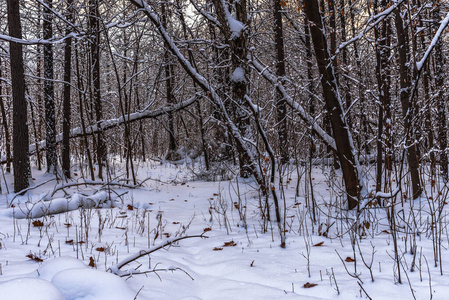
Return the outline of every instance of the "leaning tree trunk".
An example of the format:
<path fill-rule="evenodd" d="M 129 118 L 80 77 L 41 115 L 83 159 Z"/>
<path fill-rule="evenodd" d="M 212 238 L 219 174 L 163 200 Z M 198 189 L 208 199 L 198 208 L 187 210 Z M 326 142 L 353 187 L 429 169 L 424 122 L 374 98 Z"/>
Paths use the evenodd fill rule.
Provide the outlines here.
<path fill-rule="evenodd" d="M 340 162 L 348 196 L 348 208 L 351 209 L 357 207 L 360 196 L 361 182 L 359 182 L 359 176 L 357 168 L 358 164 L 355 154 L 354 146 L 351 134 L 347 125 L 344 119 L 344 113 L 338 88 L 336 79 L 331 61 L 322 20 L 317 0 L 309 0 L 304 2 L 307 16 L 309 20 L 310 30 L 315 52 L 317 63 L 321 77 L 321 82 L 326 108 L 329 113 L 329 116 Z"/>
<path fill-rule="evenodd" d="M 10 42 L 10 58 L 11 72 L 12 91 L 13 101 L 13 146 L 14 152 L 13 157 L 14 179 L 14 191 L 18 192 L 28 187 L 31 174 L 28 152 L 29 144 L 27 114 L 27 105 L 25 97 L 24 65 L 23 60 L 22 45 L 19 43 Z M 22 39 L 22 32 L 20 18 L 19 1 L 13 0 L 8 0 L 7 3 L 9 35 L 16 38 Z"/>

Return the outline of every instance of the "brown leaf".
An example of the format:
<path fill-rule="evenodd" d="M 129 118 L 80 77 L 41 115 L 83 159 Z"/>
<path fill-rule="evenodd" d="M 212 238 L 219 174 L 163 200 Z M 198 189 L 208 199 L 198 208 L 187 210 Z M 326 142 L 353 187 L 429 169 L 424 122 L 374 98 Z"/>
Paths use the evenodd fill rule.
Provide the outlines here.
<path fill-rule="evenodd" d="M 40 220 L 36 220 L 32 222 L 32 225 L 35 227 L 43 227 L 44 225 L 42 221 Z"/>
<path fill-rule="evenodd" d="M 207 227 L 203 229 L 203 232 L 207 232 L 213 230 L 209 227 Z"/>
<path fill-rule="evenodd" d="M 308 282 L 304 284 L 303 287 L 304 288 L 311 288 L 316 286 L 319 284 L 311 283 Z"/>
<path fill-rule="evenodd" d="M 324 241 L 322 241 L 318 243 L 312 246 L 317 247 L 322 246 L 324 243 Z"/>
<path fill-rule="evenodd" d="M 224 247 L 226 247 L 237 246 L 237 242 L 236 244 L 233 240 L 229 242 L 225 242 L 223 246 Z"/>
<path fill-rule="evenodd" d="M 345 260 L 345 262 L 354 262 L 356 261 L 352 258 L 348 256 Z"/>
<path fill-rule="evenodd" d="M 65 243 L 69 245 L 73 245 L 73 241 L 74 243 L 73 239 L 69 240 L 66 240 Z"/>
<path fill-rule="evenodd" d="M 127 207 L 128 210 L 134 210 L 134 207 L 133 206 L 128 204 Z"/>
<path fill-rule="evenodd" d="M 95 262 L 93 257 L 92 256 L 89 258 L 89 262 L 88 266 L 92 267 L 93 269 L 95 266 Z"/>
<path fill-rule="evenodd" d="M 219 251 L 224 249 L 221 247 L 216 247 L 212 249 L 214 250 L 212 251 Z"/>
<path fill-rule="evenodd" d="M 370 222 L 366 221 L 364 223 L 365 228 L 368 229 L 370 228 Z"/>
<path fill-rule="evenodd" d="M 105 248 L 103 247 L 98 247 L 94 250 L 101 252 L 104 252 L 105 250 Z"/>
<path fill-rule="evenodd" d="M 255 260 L 253 260 L 250 265 L 250 267 L 253 267 L 254 265 Z"/>

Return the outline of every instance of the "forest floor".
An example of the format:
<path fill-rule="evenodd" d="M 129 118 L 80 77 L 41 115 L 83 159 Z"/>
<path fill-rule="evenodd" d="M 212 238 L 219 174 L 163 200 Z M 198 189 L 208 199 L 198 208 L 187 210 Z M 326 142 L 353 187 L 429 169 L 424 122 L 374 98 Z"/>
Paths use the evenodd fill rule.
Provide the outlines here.
<path fill-rule="evenodd" d="M 12 182 L 12 176 L 7 173 L 2 181 L 3 193 L 0 198 L 0 299 L 54 300 L 59 299 L 73 300 L 178 299 L 438 299 L 448 299 L 449 291 L 449 241 L 446 223 L 446 204 L 447 188 L 436 189 L 413 201 L 407 200 L 399 193 L 392 212 L 391 199 L 385 202 L 386 208 L 369 205 L 357 217 L 355 211 L 348 212 L 342 209 L 344 198 L 335 182 L 341 182 L 341 174 L 323 166 L 313 167 L 310 176 L 303 167 L 286 170 L 282 192 L 285 198 L 283 230 L 286 236 L 286 248 L 281 248 L 280 230 L 276 222 L 264 220 L 260 213 L 265 201 L 251 180 L 236 179 L 217 181 L 199 180 L 197 165 L 149 162 L 139 164 L 138 180 L 148 179 L 139 188 L 113 186 L 109 188 L 98 185 L 78 185 L 59 190 L 51 198 L 49 193 L 62 184 L 43 172 L 33 170 L 34 184 L 45 183 L 16 198 L 7 192 L 4 182 Z M 90 199 L 104 208 L 82 208 L 39 218 L 12 218 L 36 211 L 31 208 L 43 198 L 52 200 L 39 205 L 47 209 L 64 201 L 67 208 L 80 199 Z M 120 277 L 110 273 L 110 268 L 143 249 L 152 249 L 179 236 L 204 236 L 187 238 L 140 258 L 121 268 Z M 73 182 L 83 182 L 77 169 Z M 116 171 L 116 176 L 122 178 L 126 175 Z M 316 203 L 312 206 L 312 193 Z M 272 218 L 274 213 L 270 200 Z"/>

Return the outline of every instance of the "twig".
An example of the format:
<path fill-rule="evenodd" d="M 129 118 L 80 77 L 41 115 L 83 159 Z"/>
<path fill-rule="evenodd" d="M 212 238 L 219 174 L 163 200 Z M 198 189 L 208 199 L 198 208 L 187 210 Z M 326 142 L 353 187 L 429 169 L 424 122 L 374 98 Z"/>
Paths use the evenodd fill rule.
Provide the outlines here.
<path fill-rule="evenodd" d="M 358 284 L 361 289 L 370 300 L 372 300 L 372 299 L 368 294 L 359 281 L 357 281 Z"/>

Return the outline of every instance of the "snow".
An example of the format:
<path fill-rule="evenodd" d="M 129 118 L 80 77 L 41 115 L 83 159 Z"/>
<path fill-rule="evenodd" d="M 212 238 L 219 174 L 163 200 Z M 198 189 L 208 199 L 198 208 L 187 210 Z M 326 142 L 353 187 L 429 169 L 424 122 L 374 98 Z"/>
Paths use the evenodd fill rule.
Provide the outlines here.
<path fill-rule="evenodd" d="M 93 269 L 69 269 L 56 273 L 51 281 L 53 285 L 59 289 L 64 296 L 66 300 L 113 300 L 134 299 L 136 292 L 129 288 L 123 279 L 112 274 Z"/>
<path fill-rule="evenodd" d="M 236 83 L 240 83 L 245 82 L 245 72 L 243 68 L 241 67 L 237 67 L 233 72 L 230 79 L 232 83 L 233 82 Z"/>
<path fill-rule="evenodd" d="M 312 168 L 312 183 L 319 209 L 317 223 L 311 222 L 311 209 L 307 205 L 304 175 L 301 180 L 299 195 L 295 196 L 298 174 L 293 166 L 288 166 L 287 175 L 291 180 L 283 186 L 286 199 L 286 249 L 281 248 L 279 234 L 276 223 L 266 223 L 267 233 L 262 231 L 263 224 L 258 207 L 260 198 L 252 180 L 233 179 L 229 181 L 214 182 L 197 180 L 192 170 L 201 167 L 200 161 L 175 166 L 153 162 L 139 164 L 139 180 L 150 178 L 143 187 L 131 190 L 125 187 L 115 187 L 114 191 L 121 195 L 114 208 L 83 208 L 30 220 L 13 218 L 10 214 L 0 213 L 0 299 L 65 300 L 179 299 L 367 299 L 357 280 L 349 275 L 338 255 L 344 260 L 348 257 L 357 259 L 357 275 L 363 282 L 362 286 L 372 299 L 413 299 L 407 279 L 408 275 L 416 299 L 428 299 L 430 295 L 429 279 L 431 283 L 433 299 L 445 299 L 448 292 L 446 268 L 449 262 L 448 250 L 442 249 L 443 276 L 439 275 L 440 269 L 434 266 L 433 240 L 430 234 L 429 213 L 437 203 L 431 203 L 428 198 L 422 197 L 415 201 L 396 202 L 399 226 L 404 229 L 402 220 L 413 219 L 407 240 L 404 233 L 398 232 L 402 267 L 401 271 L 403 284 L 397 284 L 397 267 L 394 261 L 394 248 L 386 211 L 366 202 L 359 214 L 336 209 L 340 187 L 331 188 L 328 184 L 330 176 L 341 176 L 340 170 L 333 175 L 327 167 L 317 166 Z M 33 169 L 36 182 L 47 182 L 23 196 L 17 196 L 17 203 L 34 202 L 54 189 L 59 183 L 48 181 L 48 175 Z M 64 191 L 74 198 L 106 199 L 92 186 L 69 186 Z M 354 253 L 349 232 L 354 224 L 367 224 L 371 224 L 357 240 Z M 128 264 L 115 273 L 116 267 L 147 250 L 159 249 Z M 160 247 L 184 235 L 200 235 L 204 233 L 208 238 L 187 238 L 165 247 Z M 414 272 L 410 270 L 414 257 L 409 250 L 414 238 L 417 246 Z M 7 195 L 0 195 L 0 211 L 6 211 Z M 350 274 L 355 272 L 355 262 L 344 262 Z M 375 282 L 371 281 L 370 271 L 361 260 L 361 254 L 371 269 Z M 54 199 L 65 199 L 63 191 L 58 191 Z M 302 287 L 308 282 L 318 285 L 310 288 Z M 6 174 L 6 182 L 12 182 L 12 174 Z M 32 223 L 39 219 L 43 225 L 35 227 Z M 237 209 L 239 200 L 244 208 L 240 213 Z M 29 259 L 30 253 L 44 261 Z M 444 248 L 447 244 L 447 236 L 442 234 Z M 391 197 L 393 193 L 379 193 L 380 196 Z M 95 267 L 88 266 L 93 261 Z"/>
<path fill-rule="evenodd" d="M 49 282 L 45 280 L 37 278 L 20 278 L 18 279 L 14 279 L 0 284 L 1 299 L 14 300 L 64 300 L 62 293 L 53 285 Z"/>

